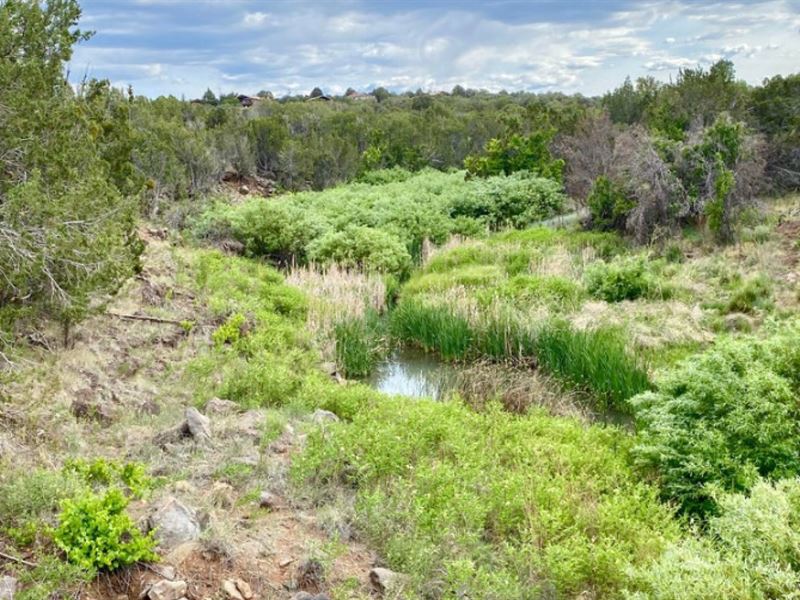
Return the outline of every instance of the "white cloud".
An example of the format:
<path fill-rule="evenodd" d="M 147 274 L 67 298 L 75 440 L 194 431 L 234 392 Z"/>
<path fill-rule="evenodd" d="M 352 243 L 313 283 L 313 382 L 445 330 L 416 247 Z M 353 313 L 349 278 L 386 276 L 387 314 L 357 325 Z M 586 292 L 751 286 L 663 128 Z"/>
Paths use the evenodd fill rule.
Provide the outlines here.
<path fill-rule="evenodd" d="M 89 67 L 92 75 L 133 83 L 139 92 L 199 95 L 206 89 L 250 92 L 266 88 L 278 93 L 306 91 L 317 85 L 332 91 L 381 85 L 395 89 L 448 89 L 456 84 L 493 90 L 506 89 L 554 90 L 598 94 L 618 85 L 624 77 L 651 74 L 665 80 L 681 69 L 723 58 L 734 60 L 738 75 L 756 83 L 768 75 L 796 71 L 800 47 L 800 0 L 770 0 L 766 2 L 730 4 L 648 0 L 603 16 L 546 21 L 540 9 L 503 21 L 495 7 L 466 3 L 457 11 L 436 6 L 371 5 L 355 0 L 339 3 L 296 4 L 272 2 L 267 13 L 258 0 L 229 3 L 200 2 L 196 11 L 177 10 L 181 5 L 163 0 L 124 9 L 91 10 L 91 0 L 86 0 L 86 13 L 92 28 L 101 32 L 97 39 L 78 47 L 72 62 L 76 74 Z"/>
<path fill-rule="evenodd" d="M 270 19 L 270 15 L 268 13 L 260 12 L 246 12 L 242 20 L 243 26 L 249 28 L 258 27 L 264 25 L 268 23 Z"/>

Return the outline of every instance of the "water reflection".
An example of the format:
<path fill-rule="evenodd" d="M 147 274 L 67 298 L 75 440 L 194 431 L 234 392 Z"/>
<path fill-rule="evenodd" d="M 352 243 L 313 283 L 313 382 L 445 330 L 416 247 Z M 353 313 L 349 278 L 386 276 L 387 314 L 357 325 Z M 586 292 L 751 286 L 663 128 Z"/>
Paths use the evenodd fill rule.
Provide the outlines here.
<path fill-rule="evenodd" d="M 444 398 L 455 388 L 457 381 L 457 371 L 455 366 L 440 361 L 436 357 L 413 348 L 402 347 L 398 349 L 366 379 L 367 383 L 379 391 L 393 395 L 401 395 L 420 398 L 424 397 L 436 399 Z"/>

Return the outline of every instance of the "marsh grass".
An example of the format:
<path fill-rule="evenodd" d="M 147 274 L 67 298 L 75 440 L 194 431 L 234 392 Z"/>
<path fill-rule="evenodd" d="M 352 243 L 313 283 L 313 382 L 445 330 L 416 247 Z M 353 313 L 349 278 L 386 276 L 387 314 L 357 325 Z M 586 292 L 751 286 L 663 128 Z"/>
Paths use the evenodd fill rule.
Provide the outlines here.
<path fill-rule="evenodd" d="M 369 311 L 362 317 L 353 317 L 347 318 L 335 324 L 333 332 L 335 340 L 335 353 L 338 370 L 346 377 L 367 377 L 377 365 L 380 360 L 386 356 L 388 349 L 388 345 L 385 322 L 377 312 Z"/>
<path fill-rule="evenodd" d="M 602 407 L 626 410 L 625 399 L 650 388 L 646 365 L 626 349 L 625 340 L 617 330 L 603 328 L 579 330 L 572 328 L 567 322 L 550 320 L 536 326 L 530 324 L 513 313 L 497 309 L 476 319 L 470 319 L 449 306 L 435 305 L 412 299 L 401 303 L 391 315 L 391 332 L 401 341 L 418 345 L 424 349 L 438 354 L 446 360 L 459 361 L 483 359 L 527 365 L 533 364 L 577 389 L 589 392 Z"/>
<path fill-rule="evenodd" d="M 331 361 L 339 359 L 338 341 L 342 338 L 354 339 L 347 330 L 359 329 L 358 322 L 363 321 L 372 313 L 380 314 L 386 310 L 387 288 L 385 279 L 378 274 L 343 268 L 334 264 L 325 268 L 313 265 L 305 267 L 293 267 L 286 276 L 286 282 L 301 289 L 309 299 L 309 306 L 307 318 L 307 327 L 325 359 Z"/>

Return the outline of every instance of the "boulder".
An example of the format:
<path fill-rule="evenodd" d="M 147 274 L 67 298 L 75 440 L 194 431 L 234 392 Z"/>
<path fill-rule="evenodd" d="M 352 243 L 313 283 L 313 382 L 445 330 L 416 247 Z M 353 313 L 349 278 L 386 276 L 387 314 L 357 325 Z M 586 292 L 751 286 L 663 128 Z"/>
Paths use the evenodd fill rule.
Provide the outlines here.
<path fill-rule="evenodd" d="M 16 578 L 9 576 L 0 576 L 0 600 L 13 600 L 17 589 L 18 580 Z"/>
<path fill-rule="evenodd" d="M 222 590 L 225 596 L 229 600 L 244 600 L 244 598 L 239 591 L 234 581 L 232 580 L 225 580 L 222 584 Z"/>
<path fill-rule="evenodd" d="M 222 590 L 225 596 L 229 600 L 251 600 L 254 596 L 251 586 L 245 581 L 241 579 L 229 579 L 222 582 Z"/>
<path fill-rule="evenodd" d="M 276 496 L 265 490 L 261 494 L 259 498 L 259 507 L 271 510 L 275 510 L 278 505 L 278 501 Z"/>
<path fill-rule="evenodd" d="M 195 510 L 191 509 L 174 497 L 169 496 L 162 501 L 148 519 L 148 530 L 155 530 L 155 535 L 162 547 L 168 549 L 183 543 L 193 541 L 199 538 L 201 531 L 201 526 Z"/>
<path fill-rule="evenodd" d="M 178 600 L 184 596 L 187 590 L 187 582 L 180 580 L 176 581 L 172 581 L 164 579 L 157 582 L 150 586 L 147 592 L 147 596 L 148 600 Z"/>
<path fill-rule="evenodd" d="M 371 570 L 369 575 L 370 581 L 374 591 L 381 594 L 392 593 L 402 589 L 407 580 L 407 576 L 390 570 L 385 568 L 376 567 Z"/>
<path fill-rule="evenodd" d="M 154 438 L 154 443 L 162 447 L 173 443 L 177 443 L 184 439 L 193 439 L 199 443 L 206 443 L 210 441 L 211 435 L 210 419 L 202 414 L 194 407 L 188 407 L 184 414 L 185 420 L 175 427 L 157 434 Z"/>
<path fill-rule="evenodd" d="M 205 410 L 207 414 L 226 415 L 235 412 L 239 406 L 234 402 L 215 397 L 206 402 Z"/>
<path fill-rule="evenodd" d="M 210 441 L 211 436 L 210 419 L 202 414 L 194 407 L 190 407 L 185 410 L 186 427 L 190 435 L 196 440 L 202 442 Z"/>

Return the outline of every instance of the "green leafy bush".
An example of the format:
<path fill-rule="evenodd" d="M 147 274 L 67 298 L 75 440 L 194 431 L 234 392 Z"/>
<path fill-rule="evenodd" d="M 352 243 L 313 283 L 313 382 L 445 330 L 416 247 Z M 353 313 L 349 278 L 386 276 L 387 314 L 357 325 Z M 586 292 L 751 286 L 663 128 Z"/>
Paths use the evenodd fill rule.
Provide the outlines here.
<path fill-rule="evenodd" d="M 565 198 L 558 183 L 550 179 L 538 177 L 527 171 L 521 171 L 509 176 L 498 176 L 476 181 L 466 194 L 454 198 L 450 207 L 450 214 L 454 217 L 468 217 L 482 220 L 495 230 L 507 227 L 522 228 L 539 221 L 563 212 L 565 202 Z"/>
<path fill-rule="evenodd" d="M 308 257 L 310 261 L 322 265 L 333 263 L 349 268 L 358 268 L 370 271 L 377 271 L 402 277 L 406 276 L 411 266 L 411 256 L 401 241 L 391 234 L 381 230 L 367 227 L 350 226 L 341 231 L 332 231 L 312 241 L 308 247 Z"/>
<path fill-rule="evenodd" d="M 234 313 L 226 319 L 227 320 L 212 333 L 212 339 L 217 346 L 225 344 L 233 344 L 239 341 L 243 335 L 243 331 L 247 323 L 247 319 L 242 313 Z"/>
<path fill-rule="evenodd" d="M 733 312 L 752 313 L 759 309 L 768 309 L 772 307 L 772 283 L 768 277 L 763 274 L 738 283 L 734 288 L 724 308 L 725 312 Z"/>
<path fill-rule="evenodd" d="M 115 461 L 111 461 L 101 458 L 91 461 L 76 459 L 67 461 L 64 468 L 64 473 L 74 473 L 91 486 L 108 486 L 122 484 L 134 497 L 142 497 L 152 486 L 152 480 L 146 475 L 144 464 L 132 462 L 121 464 Z"/>
<path fill-rule="evenodd" d="M 348 396 L 357 407 L 349 409 L 350 420 L 310 436 L 307 450 L 293 465 L 293 475 L 318 497 L 336 493 L 336 485 L 343 484 L 357 488 L 355 523 L 364 536 L 381 554 L 391 567 L 412 576 L 408 598 L 435 590 L 439 597 L 503 598 L 554 597 L 619 597 L 633 566 L 649 564 L 678 533 L 669 510 L 655 500 L 656 491 L 632 473 L 625 457 L 629 438 L 614 428 L 588 427 L 575 421 L 554 418 L 539 412 L 515 417 L 492 405 L 479 414 L 460 403 L 384 398 L 357 386 L 336 390 L 337 396 Z M 342 397 L 337 405 L 349 405 Z"/>
<path fill-rule="evenodd" d="M 550 149 L 550 143 L 556 130 L 543 128 L 528 135 L 512 133 L 500 138 L 493 138 L 486 144 L 483 155 L 470 155 L 463 161 L 469 175 L 481 177 L 504 174 L 508 175 L 521 171 L 529 171 L 540 177 L 549 178 L 561 184 L 563 174 L 564 160 L 553 158 Z"/>
<path fill-rule="evenodd" d="M 587 200 L 587 205 L 589 209 L 592 228 L 603 230 L 624 230 L 626 220 L 630 211 L 634 208 L 635 202 L 627 197 L 623 189 L 605 176 L 600 176 L 595 181 Z"/>
<path fill-rule="evenodd" d="M 77 499 L 67 499 L 62 502 L 59 524 L 53 533 L 53 540 L 66 554 L 69 561 L 89 571 L 103 570 L 110 571 L 141 561 L 154 561 L 159 559 L 155 551 L 156 542 L 152 533 L 145 535 L 140 531 L 126 511 L 128 500 L 119 489 L 112 488 L 101 494 L 92 493 Z"/>
<path fill-rule="evenodd" d="M 245 245 L 245 250 L 249 255 L 267 257 L 282 263 L 305 259 L 306 245 L 326 229 L 325 223 L 314 220 L 313 216 L 292 203 L 263 199 L 257 202 L 248 202 L 235 209 L 226 209 L 223 215 L 229 222 L 233 236 Z"/>
<path fill-rule="evenodd" d="M 635 577 L 640 592 L 625 596 L 629 598 L 676 600 L 691 598 L 714 600 L 718 598 L 750 599 L 755 598 L 776 599 L 797 598 L 800 581 L 800 484 L 796 478 L 772 483 L 761 480 L 754 485 L 749 495 L 733 493 L 717 493 L 719 515 L 711 518 L 705 535 L 684 540 L 673 545 L 651 565 L 638 568 Z"/>
<path fill-rule="evenodd" d="M 795 475 L 800 467 L 800 408 L 797 401 L 800 384 L 796 369 L 800 361 L 800 351 L 797 347 L 798 326 L 794 325 L 766 340 L 749 337 L 733 340 L 722 340 L 712 349 L 683 361 L 659 380 L 656 392 L 648 392 L 631 399 L 637 419 L 638 436 L 634 454 L 637 464 L 656 475 L 660 481 L 664 497 L 676 502 L 684 512 L 704 516 L 714 514 L 718 507 L 714 498 L 712 484 L 723 490 L 740 491 L 751 489 L 760 476 L 778 478 Z"/>
<path fill-rule="evenodd" d="M 651 276 L 644 256 L 634 256 L 616 258 L 609 262 L 601 261 L 592 264 L 586 269 L 585 276 L 587 290 L 592 296 L 610 302 L 618 302 L 624 300 L 633 300 L 648 294 L 653 287 Z"/>

